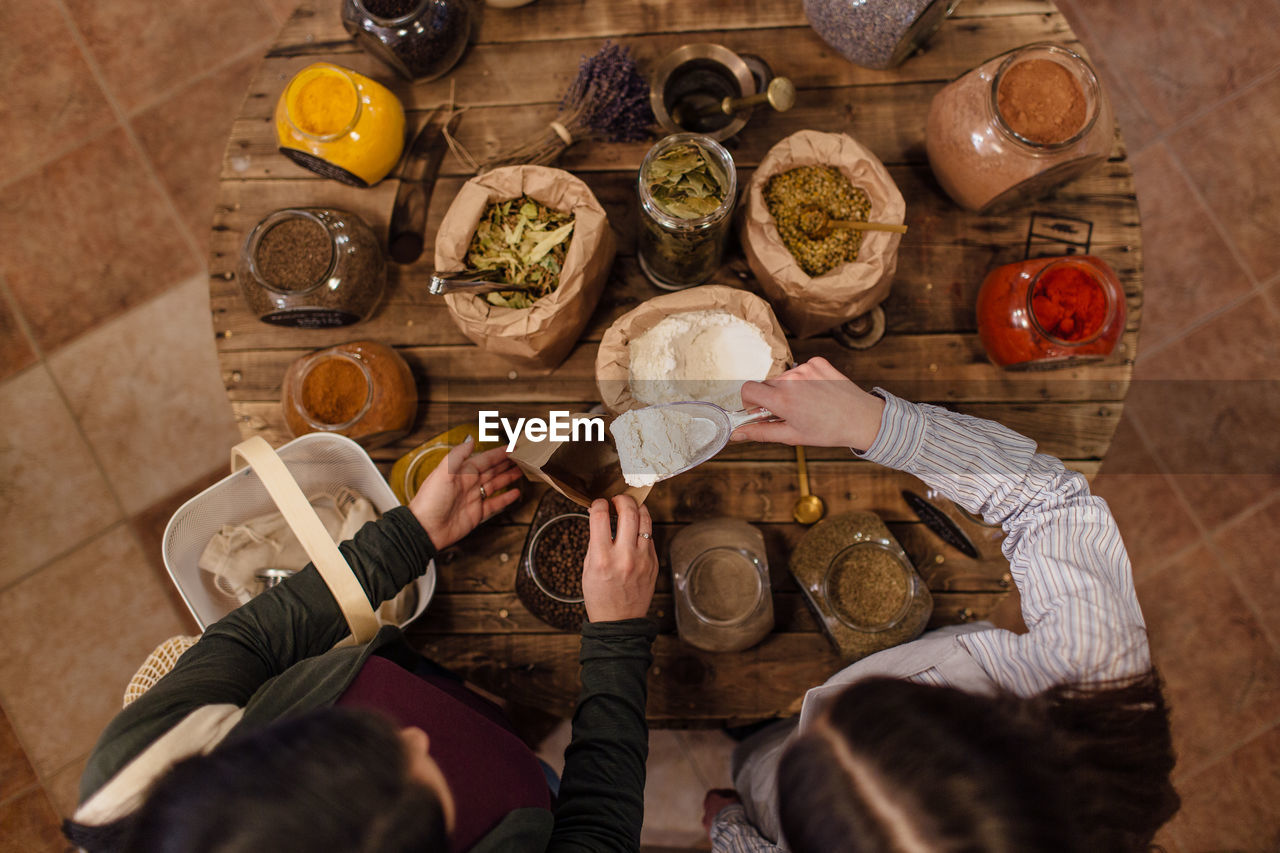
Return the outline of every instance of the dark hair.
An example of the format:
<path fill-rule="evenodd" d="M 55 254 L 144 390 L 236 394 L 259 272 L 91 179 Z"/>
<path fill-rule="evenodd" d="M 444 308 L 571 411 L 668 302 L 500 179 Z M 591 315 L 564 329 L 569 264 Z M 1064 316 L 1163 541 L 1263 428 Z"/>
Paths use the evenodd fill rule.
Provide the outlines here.
<path fill-rule="evenodd" d="M 434 792 L 408 777 L 408 756 L 392 722 L 372 712 L 326 707 L 228 739 L 208 753 L 180 761 L 155 783 L 140 810 L 119 822 L 99 827 L 64 822 L 64 833 L 74 843 L 90 851 L 136 851 L 140 853 L 298 851 L 336 851 L 340 853 L 398 853 L 402 851 L 446 850 L 448 843 L 442 806 Z"/>
<path fill-rule="evenodd" d="M 780 762 L 778 774 L 781 825 L 789 846 L 798 853 L 883 853 L 911 849 L 1004 853 L 1137 851 L 1148 849 L 1156 830 L 1178 810 L 1179 799 L 1169 779 L 1174 763 L 1167 711 L 1155 670 L 1132 679 L 1093 686 L 1060 686 L 1028 699 L 1007 692 L 987 696 L 880 677 L 857 683 L 841 693 L 826 714 L 787 749 Z"/>

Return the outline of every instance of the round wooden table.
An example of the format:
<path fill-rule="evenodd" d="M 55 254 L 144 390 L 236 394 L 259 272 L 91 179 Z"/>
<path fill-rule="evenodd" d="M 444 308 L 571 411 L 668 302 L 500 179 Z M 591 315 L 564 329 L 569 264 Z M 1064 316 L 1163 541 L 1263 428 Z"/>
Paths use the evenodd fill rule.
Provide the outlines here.
<path fill-rule="evenodd" d="M 434 232 L 468 172 L 452 155 L 446 158 L 430 206 L 425 257 L 410 268 L 392 265 L 389 292 L 374 319 L 334 331 L 290 329 L 262 324 L 246 308 L 234 279 L 237 257 L 248 231 L 268 213 L 287 206 L 322 205 L 354 210 L 385 236 L 397 185 L 394 179 L 361 191 L 309 173 L 277 153 L 271 116 L 276 99 L 292 73 L 315 60 L 330 59 L 387 82 L 407 103 L 411 133 L 456 88 L 456 101 L 469 108 L 458 124 L 457 137 L 481 160 L 543 130 L 584 55 L 592 55 L 608 37 L 628 45 L 645 72 L 682 43 L 713 42 L 762 57 L 799 86 L 799 103 L 785 115 L 757 110 L 743 131 L 728 143 L 744 180 L 774 142 L 801 128 L 849 133 L 882 157 L 906 199 L 908 226 L 886 310 L 888 333 L 872 350 L 849 351 L 829 335 L 792 343 L 797 361 L 822 354 L 860 383 L 1004 423 L 1038 440 L 1042 449 L 1091 477 L 1107 451 L 1128 388 L 1139 327 L 1142 284 L 1139 219 L 1131 172 L 1120 136 L 1107 163 L 1037 204 L 988 217 L 969 214 L 954 205 L 933 181 L 922 138 L 930 98 L 948 81 L 993 55 L 1033 41 L 1052 40 L 1081 49 L 1063 18 L 1047 0 L 965 0 L 923 51 L 892 72 L 862 69 L 837 56 L 806 24 L 799 3 L 545 0 L 514 10 L 486 9 L 476 42 L 449 76 L 431 83 L 408 86 L 355 46 L 340 25 L 337 2 L 308 0 L 289 20 L 256 74 L 226 148 L 211 243 L 211 300 L 217 349 L 229 399 L 244 435 L 263 435 L 276 447 L 290 438 L 279 408 L 282 377 L 288 364 L 308 350 L 368 337 L 395 345 L 415 370 L 421 398 L 417 428 L 407 439 L 372 453 L 385 472 L 400 453 L 487 407 L 518 416 L 587 408 L 598 400 L 593 363 L 602 332 L 621 314 L 660 292 L 640 274 L 633 251 L 637 220 L 636 171 L 649 144 L 576 144 L 559 163 L 589 183 L 619 234 L 619 254 L 598 310 L 571 356 L 551 374 L 530 374 L 477 350 L 454 327 L 440 298 L 426 294 Z M 840 667 L 786 570 L 790 549 L 806 531 L 789 515 L 799 488 L 790 447 L 734 446 L 703 467 L 657 487 L 648 500 L 661 559 L 678 525 L 715 515 L 737 516 L 760 526 L 767 542 L 776 614 L 776 630 L 764 643 L 743 653 L 708 654 L 682 644 L 675 633 L 669 573 L 661 575 L 652 613 L 662 625 L 649 682 L 648 716 L 655 725 L 695 725 L 794 713 L 803 693 Z M 564 717 L 578 694 L 578 636 L 550 629 L 527 611 L 514 593 L 515 572 L 536 501 L 531 498 L 440 556 L 436 598 L 407 633 L 423 652 L 496 694 Z M 1059 372 L 1007 373 L 989 364 L 976 333 L 974 298 L 987 270 L 1030 254 L 1066 254 L 1065 240 L 1085 245 L 1117 270 L 1128 297 L 1128 328 L 1117 353 L 1102 364 Z M 914 478 L 854 459 L 844 450 L 809 449 L 810 483 L 832 511 L 871 510 L 885 518 L 924 575 L 936 599 L 931 627 L 1006 613 L 1015 592 L 993 531 L 970 525 L 983 558 L 967 559 L 918 523 L 899 491 L 925 488 Z M 756 288 L 739 250 L 732 247 L 716 282 Z"/>

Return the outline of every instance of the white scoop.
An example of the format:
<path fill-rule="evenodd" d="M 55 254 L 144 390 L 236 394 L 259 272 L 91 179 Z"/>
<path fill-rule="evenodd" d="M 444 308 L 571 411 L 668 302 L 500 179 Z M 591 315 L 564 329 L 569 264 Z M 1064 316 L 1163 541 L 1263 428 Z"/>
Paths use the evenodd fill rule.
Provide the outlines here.
<path fill-rule="evenodd" d="M 741 426 L 753 423 L 778 420 L 767 410 L 729 412 L 715 404 L 698 401 L 685 401 L 657 405 L 631 411 L 620 417 L 611 427 L 627 482 L 633 486 L 651 485 L 683 473 L 714 457 L 728 442 L 733 431 Z"/>

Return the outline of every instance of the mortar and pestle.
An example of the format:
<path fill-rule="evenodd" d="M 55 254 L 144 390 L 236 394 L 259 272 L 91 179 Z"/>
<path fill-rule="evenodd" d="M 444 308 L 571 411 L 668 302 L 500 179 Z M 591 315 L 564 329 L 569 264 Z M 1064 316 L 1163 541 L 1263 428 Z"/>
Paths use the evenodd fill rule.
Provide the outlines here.
<path fill-rule="evenodd" d="M 746 124 L 756 104 L 765 103 L 782 112 L 790 108 L 795 102 L 795 88 L 787 78 L 774 76 L 764 59 L 750 55 L 740 55 L 718 44 L 701 43 L 681 46 L 664 58 L 655 68 L 650 87 L 650 103 L 659 125 L 669 132 L 696 132 L 721 142 L 738 133 Z"/>

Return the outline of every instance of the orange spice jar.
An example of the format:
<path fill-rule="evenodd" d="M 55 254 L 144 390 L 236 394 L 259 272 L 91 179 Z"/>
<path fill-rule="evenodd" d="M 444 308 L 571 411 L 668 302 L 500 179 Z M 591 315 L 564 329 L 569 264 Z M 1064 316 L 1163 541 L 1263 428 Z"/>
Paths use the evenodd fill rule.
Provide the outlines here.
<path fill-rule="evenodd" d="M 417 410 L 417 392 L 415 380 L 407 363 L 394 349 L 380 342 L 365 340 L 347 343 L 321 350 L 299 358 L 287 369 L 283 382 L 282 407 L 286 423 L 294 436 L 320 431 L 333 432 L 349 437 L 366 447 L 375 447 L 403 437 L 411 429 Z"/>
<path fill-rule="evenodd" d="M 1040 369 L 1068 367 L 1108 357 L 1125 329 L 1126 311 L 1124 292 L 1114 271 L 1102 260 L 1092 255 L 1032 259 L 999 267 L 987 274 L 977 297 L 978 333 L 993 364 L 1012 369 Z"/>

